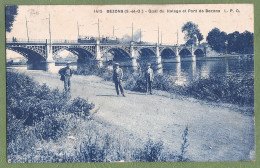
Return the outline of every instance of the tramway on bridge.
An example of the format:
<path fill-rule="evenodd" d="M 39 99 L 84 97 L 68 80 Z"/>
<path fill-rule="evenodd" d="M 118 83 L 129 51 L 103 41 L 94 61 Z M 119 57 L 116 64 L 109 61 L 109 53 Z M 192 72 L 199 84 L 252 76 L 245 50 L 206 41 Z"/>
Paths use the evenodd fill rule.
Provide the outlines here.
<path fill-rule="evenodd" d="M 78 61 L 95 61 L 102 65 L 102 62 L 108 61 L 107 55 L 113 56 L 112 61 L 120 61 L 124 60 L 130 65 L 134 67 L 137 66 L 140 60 L 147 60 L 158 65 L 159 65 L 163 62 L 169 62 L 194 61 L 199 57 L 206 57 L 206 47 L 201 45 L 192 46 L 178 45 L 149 44 L 139 43 L 133 41 L 127 44 L 123 43 L 101 43 L 98 41 L 91 43 L 81 43 L 77 41 L 62 40 L 58 41 L 53 41 L 50 43 L 45 40 L 37 40 L 31 41 L 15 40 L 17 41 L 10 40 L 6 40 L 6 49 L 14 51 L 22 55 L 28 59 L 28 62 L 38 62 L 53 61 L 53 58 L 57 55 L 62 51 L 65 50 L 69 51 L 78 56 Z"/>

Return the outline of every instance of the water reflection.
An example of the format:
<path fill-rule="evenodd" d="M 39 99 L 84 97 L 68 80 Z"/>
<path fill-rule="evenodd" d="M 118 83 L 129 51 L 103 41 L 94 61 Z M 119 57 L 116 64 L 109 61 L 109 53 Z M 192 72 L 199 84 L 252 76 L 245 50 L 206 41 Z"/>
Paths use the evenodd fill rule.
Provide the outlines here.
<path fill-rule="evenodd" d="M 164 63 L 163 66 L 163 73 L 174 77 L 177 82 L 177 84 L 183 84 L 187 83 L 192 80 L 198 80 L 202 79 L 209 78 L 210 75 L 219 75 L 228 77 L 229 76 L 235 76 L 239 79 L 241 77 L 245 75 L 254 75 L 254 61 L 252 60 L 248 60 L 220 58 L 217 60 L 211 61 L 211 60 L 191 62 L 171 63 Z"/>

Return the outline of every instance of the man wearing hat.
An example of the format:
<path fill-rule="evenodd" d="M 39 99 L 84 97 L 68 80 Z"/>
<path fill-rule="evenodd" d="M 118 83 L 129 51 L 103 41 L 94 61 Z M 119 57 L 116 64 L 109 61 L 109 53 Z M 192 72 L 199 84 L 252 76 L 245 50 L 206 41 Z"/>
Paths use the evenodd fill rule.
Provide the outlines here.
<path fill-rule="evenodd" d="M 72 75 L 72 70 L 70 68 L 70 62 L 67 62 L 66 67 L 63 68 L 59 70 L 59 73 L 61 76 L 60 80 L 64 81 L 64 88 L 65 92 L 66 92 L 70 91 L 71 83 L 70 78 Z"/>
<path fill-rule="evenodd" d="M 117 94 L 118 96 L 119 94 L 119 88 L 120 90 L 122 95 L 125 97 L 124 91 L 122 86 L 123 72 L 121 68 L 119 67 L 119 63 L 115 63 L 115 67 L 113 73 L 113 81 L 114 81 Z"/>
<path fill-rule="evenodd" d="M 154 78 L 154 74 L 152 68 L 151 70 L 151 65 L 149 62 L 147 65 L 147 69 L 145 73 L 146 83 L 146 93 L 150 92 L 151 95 L 152 93 L 152 83 Z"/>

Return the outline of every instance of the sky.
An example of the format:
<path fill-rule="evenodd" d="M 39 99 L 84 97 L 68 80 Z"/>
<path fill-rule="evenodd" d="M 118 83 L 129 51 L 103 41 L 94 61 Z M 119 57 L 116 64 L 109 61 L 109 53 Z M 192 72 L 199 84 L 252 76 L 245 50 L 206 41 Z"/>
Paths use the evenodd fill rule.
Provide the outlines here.
<path fill-rule="evenodd" d="M 69 6 L 61 5 L 51 5 L 32 6 L 25 5 L 19 6 L 17 15 L 13 24 L 13 28 L 11 32 L 6 34 L 6 38 L 16 37 L 18 39 L 27 39 L 26 20 L 27 19 L 28 34 L 30 39 L 49 39 L 49 15 L 50 17 L 50 25 L 52 40 L 66 39 L 67 40 L 77 40 L 79 26 L 79 34 L 82 36 L 93 36 L 98 37 L 98 27 L 97 22 L 100 21 L 100 36 L 113 36 L 113 26 L 114 28 L 115 35 L 119 38 L 127 36 L 131 37 L 132 31 L 132 23 L 135 36 L 135 40 L 139 40 L 140 28 L 142 31 L 142 41 L 145 41 L 155 43 L 158 41 L 158 26 L 160 35 L 159 39 L 160 43 L 167 44 L 177 44 L 177 31 L 178 33 L 178 43 L 180 44 L 184 43 L 184 35 L 181 31 L 181 28 L 186 22 L 191 21 L 199 26 L 199 28 L 204 37 L 203 43 L 205 40 L 209 31 L 216 27 L 223 31 L 230 33 L 236 31 L 242 32 L 246 31 L 254 32 L 254 27 L 253 4 L 204 4 L 202 5 L 73 5 Z M 117 10 L 130 11 L 127 13 L 107 13 L 107 10 Z M 207 10 L 220 10 L 220 13 L 213 12 L 211 13 L 205 11 Z M 176 11 L 172 13 L 167 13 L 167 10 Z M 157 13 L 151 13 L 153 11 L 157 10 Z M 130 13 L 133 10 L 137 11 L 134 13 Z M 201 9 L 205 12 L 200 12 Z M 164 13 L 159 12 L 164 10 Z"/>

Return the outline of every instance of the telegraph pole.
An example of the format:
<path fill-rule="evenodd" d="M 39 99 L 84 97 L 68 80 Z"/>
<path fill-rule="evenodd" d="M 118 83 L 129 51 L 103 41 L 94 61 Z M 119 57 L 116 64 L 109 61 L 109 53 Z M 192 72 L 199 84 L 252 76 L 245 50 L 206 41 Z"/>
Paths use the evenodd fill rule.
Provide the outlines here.
<path fill-rule="evenodd" d="M 26 25 L 27 37 L 29 43 L 29 38 L 28 25 L 27 16 L 26 18 Z"/>
<path fill-rule="evenodd" d="M 99 22 L 99 18 L 98 21 L 98 37 L 100 41 L 100 29 Z"/>
<path fill-rule="evenodd" d="M 49 14 L 49 33 L 50 43 L 50 47 L 49 52 L 51 52 L 51 46 L 52 48 L 51 41 L 51 26 L 50 13 Z"/>
<path fill-rule="evenodd" d="M 51 26 L 50 13 L 49 14 L 49 32 L 50 44 L 51 46 Z"/>
<path fill-rule="evenodd" d="M 132 41 L 134 41 L 133 32 L 133 21 L 132 24 Z"/>
<path fill-rule="evenodd" d="M 78 40 L 79 38 L 79 25 L 77 20 L 77 24 L 78 34 Z"/>
<path fill-rule="evenodd" d="M 113 38 L 114 36 L 114 25 L 113 27 Z"/>
<path fill-rule="evenodd" d="M 177 47 L 178 45 L 178 28 L 177 30 Z"/>
<path fill-rule="evenodd" d="M 162 43 L 162 30 L 161 32 L 161 45 Z"/>
<path fill-rule="evenodd" d="M 140 44 L 142 42 L 141 37 L 142 39 L 142 31 L 140 27 Z"/>
<path fill-rule="evenodd" d="M 158 28 L 158 46 L 159 44 L 159 35 L 160 37 L 159 32 L 159 25 Z"/>
<path fill-rule="evenodd" d="M 113 37 L 115 37 L 115 31 L 120 29 L 115 28 L 115 26 L 113 26 Z"/>

